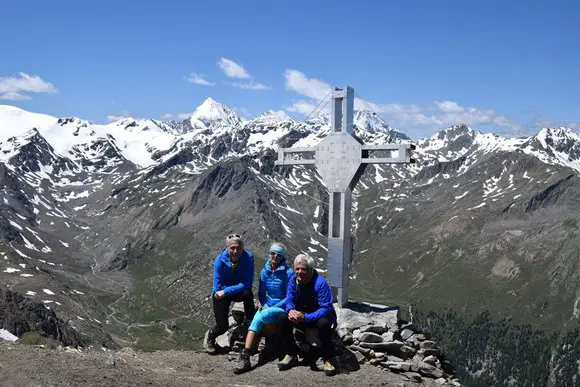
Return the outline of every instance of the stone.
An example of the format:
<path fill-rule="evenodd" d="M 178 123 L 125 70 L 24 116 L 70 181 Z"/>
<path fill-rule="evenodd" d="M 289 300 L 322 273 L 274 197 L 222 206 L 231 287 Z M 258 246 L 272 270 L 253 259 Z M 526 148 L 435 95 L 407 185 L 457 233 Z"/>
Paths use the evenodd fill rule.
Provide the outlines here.
<path fill-rule="evenodd" d="M 352 336 L 351 332 L 348 329 L 344 328 L 339 328 L 341 329 L 337 329 L 336 331 L 339 337 L 344 340 L 344 338 L 348 336 Z"/>
<path fill-rule="evenodd" d="M 383 341 L 387 342 L 391 342 L 395 340 L 394 337 L 394 333 L 389 331 L 390 332 L 386 332 L 381 335 Z"/>
<path fill-rule="evenodd" d="M 420 348 L 423 349 L 430 349 L 435 348 L 436 344 L 436 342 L 428 340 L 427 340 L 420 342 Z"/>
<path fill-rule="evenodd" d="M 403 329 L 400 333 L 402 341 L 403 340 L 409 340 L 414 334 L 414 332 L 412 330 L 408 329 Z"/>
<path fill-rule="evenodd" d="M 356 340 L 358 340 L 360 336 L 361 332 L 360 329 L 355 329 L 352 334 L 353 338 Z"/>
<path fill-rule="evenodd" d="M 397 355 L 402 358 L 404 359 L 408 359 L 414 357 L 415 353 L 417 353 L 417 350 L 413 347 L 407 345 L 403 345 L 399 350 Z"/>
<path fill-rule="evenodd" d="M 385 329 L 383 325 L 370 325 L 360 328 L 360 332 L 362 333 L 367 332 L 372 332 L 380 335 L 381 334 L 385 331 Z"/>
<path fill-rule="evenodd" d="M 381 365 L 382 359 L 374 358 L 370 360 L 370 364 L 376 366 L 378 366 L 380 363 Z"/>
<path fill-rule="evenodd" d="M 374 358 L 381 359 L 385 358 L 385 353 L 381 352 L 375 352 L 373 356 Z"/>
<path fill-rule="evenodd" d="M 402 362 L 405 360 L 396 356 L 390 355 L 388 355 L 387 358 L 388 361 L 398 362 Z"/>
<path fill-rule="evenodd" d="M 380 363 L 381 365 L 388 368 L 393 371 L 402 371 L 407 372 L 405 371 L 410 371 L 411 367 L 411 364 L 406 362 L 398 362 L 384 361 Z"/>
<path fill-rule="evenodd" d="M 365 332 L 360 335 L 359 339 L 361 342 L 370 343 L 379 343 L 383 342 L 383 339 L 379 334 L 371 332 Z"/>
<path fill-rule="evenodd" d="M 423 349 L 425 356 L 436 356 L 440 355 L 441 352 L 439 348 L 434 348 L 432 349 Z"/>
<path fill-rule="evenodd" d="M 387 329 L 397 324 L 399 315 L 399 307 L 389 307 L 380 305 L 376 305 L 364 303 L 358 303 L 345 307 L 341 307 L 335 304 L 335 308 L 338 320 L 338 324 L 337 329 L 344 328 L 348 329 L 352 331 L 359 328 L 371 325 L 379 325 L 384 327 Z"/>
<path fill-rule="evenodd" d="M 412 360 L 413 362 L 420 363 L 425 357 L 424 353 L 423 353 L 420 351 L 419 351 L 413 356 Z"/>
<path fill-rule="evenodd" d="M 371 350 L 369 349 L 354 345 L 352 345 L 348 348 L 355 352 L 359 352 L 360 353 L 366 357 L 370 357 Z"/>
<path fill-rule="evenodd" d="M 370 343 L 362 342 L 360 343 L 360 347 L 367 348 L 382 352 L 387 352 L 391 353 L 399 350 L 404 344 L 403 342 L 399 341 L 394 341 L 392 342 Z"/>
<path fill-rule="evenodd" d="M 356 358 L 358 363 L 361 364 L 365 362 L 366 358 L 361 352 L 357 351 L 353 351 L 354 355 Z"/>
<path fill-rule="evenodd" d="M 437 361 L 436 357 L 432 355 L 431 355 L 424 358 L 423 361 L 424 362 L 428 364 L 436 366 L 435 365 L 435 364 Z"/>
<path fill-rule="evenodd" d="M 418 383 L 421 383 L 422 381 L 422 377 L 419 373 L 410 371 L 403 374 L 409 377 L 410 381 Z"/>
<path fill-rule="evenodd" d="M 415 333 L 415 337 L 420 341 L 428 340 L 430 338 L 430 334 L 424 332 L 422 333 Z"/>
<path fill-rule="evenodd" d="M 424 362 L 422 362 L 418 364 L 419 368 L 419 373 L 420 373 L 425 376 L 429 376 L 435 378 L 440 378 L 444 376 L 444 372 L 441 370 L 431 365 Z"/>
<path fill-rule="evenodd" d="M 435 380 L 435 384 L 442 385 L 446 383 L 446 379 L 442 377 Z"/>
<path fill-rule="evenodd" d="M 343 340 L 344 345 L 350 345 L 354 343 L 354 340 L 352 336 L 350 335 L 348 335 L 341 339 Z"/>

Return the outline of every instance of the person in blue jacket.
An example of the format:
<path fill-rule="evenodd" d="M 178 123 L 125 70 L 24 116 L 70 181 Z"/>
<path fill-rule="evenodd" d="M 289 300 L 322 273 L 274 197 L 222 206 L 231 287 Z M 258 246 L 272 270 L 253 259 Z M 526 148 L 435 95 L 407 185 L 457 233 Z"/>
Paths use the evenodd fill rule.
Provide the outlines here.
<path fill-rule="evenodd" d="M 252 286 L 254 275 L 254 257 L 251 252 L 244 250 L 244 244 L 240 234 L 231 234 L 226 237 L 225 243 L 227 247 L 216 257 L 214 265 L 212 294 L 214 315 L 215 317 L 216 325 L 206 332 L 204 345 L 208 352 L 213 353 L 217 350 L 216 338 L 227 331 L 229 324 L 228 319 L 229 309 L 231 302 L 243 302 L 245 314 L 248 321 L 252 319 L 255 313 L 255 308 L 252 290 Z"/>
<path fill-rule="evenodd" d="M 294 261 L 294 269 L 295 273 L 290 279 L 288 287 L 285 308 L 288 320 L 284 320 L 283 329 L 283 341 L 286 351 L 286 355 L 278 364 L 279 370 L 284 371 L 298 365 L 298 348 L 294 340 L 293 331 L 295 327 L 303 331 L 307 328 L 317 328 L 321 344 L 320 348 L 323 361 L 325 374 L 332 377 L 336 372 L 335 364 L 336 360 L 336 355 L 332 341 L 333 330 L 337 322 L 337 317 L 332 303 L 333 299 L 331 290 L 327 282 L 314 268 L 314 259 L 306 254 L 299 254 Z"/>
<path fill-rule="evenodd" d="M 286 262 L 286 251 L 283 244 L 277 242 L 272 244 L 269 250 L 269 257 L 264 267 L 261 272 L 259 286 L 259 295 L 260 309 L 255 315 L 249 328 L 245 343 L 245 347 L 240 354 L 238 363 L 234 369 L 234 373 L 239 374 L 247 371 L 251 369 L 250 356 L 250 351 L 263 328 L 268 324 L 279 324 L 286 316 L 286 312 L 284 308 L 286 301 L 286 295 L 289 279 L 293 274 L 292 268 L 289 267 Z"/>

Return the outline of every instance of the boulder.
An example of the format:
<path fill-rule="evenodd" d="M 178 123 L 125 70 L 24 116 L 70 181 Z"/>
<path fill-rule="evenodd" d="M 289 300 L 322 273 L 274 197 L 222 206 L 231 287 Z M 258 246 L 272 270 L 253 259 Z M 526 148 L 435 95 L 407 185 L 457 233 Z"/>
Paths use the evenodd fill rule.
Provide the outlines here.
<path fill-rule="evenodd" d="M 372 349 L 376 351 L 384 352 L 388 352 L 391 353 L 399 350 L 404 344 L 403 342 L 399 341 L 395 341 L 391 342 L 371 343 L 362 342 L 360 343 L 360 347 Z"/>
<path fill-rule="evenodd" d="M 355 304 L 352 304 L 347 307 L 340 307 L 335 303 L 335 308 L 338 319 L 338 329 L 345 328 L 353 331 L 358 328 L 376 325 L 383 327 L 387 330 L 393 326 L 396 326 L 399 318 L 399 307 L 388 307 L 364 303 L 359 303 Z"/>
<path fill-rule="evenodd" d="M 371 343 L 379 343 L 383 342 L 383 339 L 379 334 L 371 332 L 364 332 L 359 336 L 359 340 L 360 342 Z"/>

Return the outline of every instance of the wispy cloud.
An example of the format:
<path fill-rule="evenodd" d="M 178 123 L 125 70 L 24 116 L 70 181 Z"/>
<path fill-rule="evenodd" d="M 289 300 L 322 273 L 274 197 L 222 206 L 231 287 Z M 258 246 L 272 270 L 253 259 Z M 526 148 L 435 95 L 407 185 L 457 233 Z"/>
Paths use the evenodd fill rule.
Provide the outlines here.
<path fill-rule="evenodd" d="M 303 100 L 299 100 L 294 102 L 291 106 L 287 107 L 286 108 L 287 111 L 292 112 L 298 113 L 303 115 L 307 115 L 311 113 L 316 108 L 317 104 L 314 103 L 309 101 Z"/>
<path fill-rule="evenodd" d="M 261 83 L 251 81 L 247 83 L 245 83 L 235 82 L 231 84 L 232 86 L 243 89 L 254 90 L 269 90 L 272 88 L 268 86 Z"/>
<path fill-rule="evenodd" d="M 32 98 L 27 94 L 32 93 L 57 93 L 58 91 L 52 83 L 43 80 L 37 75 L 31 75 L 21 72 L 16 76 L 0 77 L 0 99 L 7 100 L 29 100 Z"/>
<path fill-rule="evenodd" d="M 171 120 L 176 119 L 183 120 L 188 119 L 191 115 L 191 113 L 166 113 L 160 116 L 160 118 L 164 120 Z"/>
<path fill-rule="evenodd" d="M 248 79 L 250 78 L 250 74 L 246 71 L 244 67 L 230 59 L 225 58 L 221 57 L 217 63 L 218 67 L 223 71 L 226 76 L 231 78 Z"/>
<path fill-rule="evenodd" d="M 580 130 L 580 122 L 565 122 L 547 119 L 535 119 L 537 120 L 533 123 L 533 127 L 537 129 L 546 128 L 551 128 L 566 127 L 576 131 Z"/>
<path fill-rule="evenodd" d="M 192 72 L 186 77 L 185 78 L 188 82 L 200 85 L 209 86 L 215 86 L 215 82 L 211 82 L 206 79 L 204 74 L 200 74 L 193 72 Z"/>
<path fill-rule="evenodd" d="M 522 128 L 522 123 L 503 116 L 492 109 L 486 109 L 462 106 L 458 102 L 448 100 L 434 101 L 425 105 L 396 103 L 384 104 L 374 103 L 355 98 L 355 110 L 370 110 L 381 115 L 391 124 L 399 129 L 416 133 L 430 133 L 435 129 L 439 129 L 461 123 L 474 126 L 483 126 L 487 125 L 516 132 Z M 287 89 L 308 98 L 296 101 L 290 106 L 286 107 L 287 111 L 306 115 L 312 113 L 316 107 L 327 95 L 331 89 L 330 85 L 322 80 L 314 78 L 310 78 L 300 71 L 293 69 L 287 69 L 284 73 Z"/>
<path fill-rule="evenodd" d="M 108 122 L 112 122 L 121 120 L 122 119 L 131 117 L 131 116 L 129 112 L 130 111 L 124 110 L 121 113 L 121 115 L 107 115 L 106 118 Z"/>

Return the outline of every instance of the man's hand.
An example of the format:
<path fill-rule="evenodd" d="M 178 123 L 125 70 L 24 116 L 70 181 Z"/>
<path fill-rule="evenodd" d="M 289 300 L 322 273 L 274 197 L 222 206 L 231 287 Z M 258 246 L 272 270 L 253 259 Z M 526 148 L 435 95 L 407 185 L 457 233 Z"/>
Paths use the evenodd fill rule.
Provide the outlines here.
<path fill-rule="evenodd" d="M 303 322 L 304 320 L 304 314 L 296 310 L 290 310 L 288 313 L 288 318 L 291 322 L 298 323 Z"/>
<path fill-rule="evenodd" d="M 225 293 L 224 290 L 219 290 L 221 291 L 216 292 L 214 295 L 215 298 L 219 299 L 223 298 Z"/>

